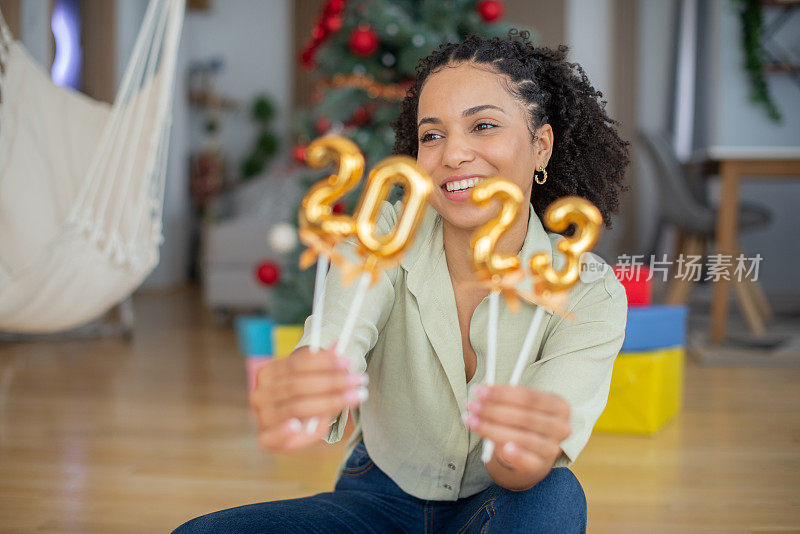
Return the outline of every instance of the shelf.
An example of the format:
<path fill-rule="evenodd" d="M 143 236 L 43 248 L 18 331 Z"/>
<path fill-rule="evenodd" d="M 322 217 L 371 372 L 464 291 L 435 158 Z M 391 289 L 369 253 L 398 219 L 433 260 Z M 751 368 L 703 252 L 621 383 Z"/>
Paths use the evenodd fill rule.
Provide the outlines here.
<path fill-rule="evenodd" d="M 800 63 L 765 63 L 764 68 L 765 72 L 770 73 L 796 73 L 800 72 Z"/>
<path fill-rule="evenodd" d="M 761 2 L 762 6 L 767 7 L 772 7 L 795 8 L 800 7 L 800 0 L 762 0 Z"/>
<path fill-rule="evenodd" d="M 240 103 L 234 99 L 225 97 L 212 92 L 204 91 L 190 91 L 188 95 L 188 101 L 193 105 L 198 107 L 228 110 L 233 110 L 240 107 Z"/>

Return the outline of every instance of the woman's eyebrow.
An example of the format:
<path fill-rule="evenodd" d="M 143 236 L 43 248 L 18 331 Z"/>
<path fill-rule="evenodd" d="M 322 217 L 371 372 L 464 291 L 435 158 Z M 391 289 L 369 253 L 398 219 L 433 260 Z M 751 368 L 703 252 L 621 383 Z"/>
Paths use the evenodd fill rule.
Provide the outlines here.
<path fill-rule="evenodd" d="M 487 109 L 494 109 L 498 110 L 503 113 L 506 113 L 503 109 L 497 106 L 488 104 L 476 106 L 467 109 L 462 112 L 462 117 L 466 117 L 480 112 Z M 428 123 L 437 124 L 441 124 L 442 121 L 438 118 L 434 117 L 425 117 L 419 121 L 418 127 Z"/>

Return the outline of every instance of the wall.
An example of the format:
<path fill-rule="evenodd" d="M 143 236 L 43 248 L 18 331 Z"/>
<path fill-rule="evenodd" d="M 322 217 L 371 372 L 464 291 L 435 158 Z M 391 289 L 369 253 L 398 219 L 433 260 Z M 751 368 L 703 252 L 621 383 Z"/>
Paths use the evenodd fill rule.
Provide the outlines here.
<path fill-rule="evenodd" d="M 715 114 L 710 120 L 715 126 L 710 133 L 709 144 L 725 146 L 800 146 L 800 88 L 788 75 L 774 74 L 767 76 L 769 88 L 784 117 L 784 123 L 779 125 L 771 121 L 761 106 L 753 105 L 749 100 L 749 81 L 743 67 L 744 59 L 741 43 L 741 35 L 739 18 L 730 0 L 713 0 L 710 22 L 714 30 L 707 35 L 713 39 L 709 45 L 717 62 L 716 88 L 719 97 L 712 100 L 710 108 Z M 795 50 L 796 57 L 800 57 L 800 13 L 796 12 L 779 34 L 783 47 Z M 765 8 L 765 24 L 776 14 L 777 10 Z"/>
<path fill-rule="evenodd" d="M 705 13 L 707 30 L 701 33 L 701 57 L 707 57 L 707 68 L 699 70 L 699 81 L 704 87 L 699 89 L 698 122 L 696 147 L 715 146 L 749 147 L 800 146 L 800 88 L 785 74 L 767 75 L 769 88 L 784 118 L 783 124 L 777 124 L 769 120 L 763 108 L 749 102 L 749 81 L 744 70 L 739 20 L 730 0 L 709 0 Z M 765 289 L 771 292 L 800 294 L 796 282 L 795 266 L 800 263 L 800 247 L 796 246 L 797 230 L 800 226 L 800 212 L 796 206 L 800 193 L 800 180 L 770 180 L 747 180 L 741 185 L 740 196 L 742 201 L 756 203 L 769 208 L 773 216 L 772 224 L 762 230 L 741 234 L 740 241 L 748 255 L 761 254 L 764 258 L 760 275 Z M 781 33 L 783 46 L 793 50 L 800 56 L 800 13 L 795 13 Z M 765 23 L 777 12 L 768 9 Z"/>
<path fill-rule="evenodd" d="M 112 103 L 116 94 L 116 64 L 117 60 L 115 39 L 116 31 L 116 13 L 117 7 L 114 2 L 106 0 L 80 0 L 80 9 L 82 14 L 81 29 L 82 65 L 82 91 L 94 99 Z"/>
<path fill-rule="evenodd" d="M 0 12 L 13 36 L 17 39 L 19 39 L 21 32 L 21 15 L 20 11 L 21 9 L 20 0 L 0 0 Z"/>
<path fill-rule="evenodd" d="M 570 47 L 569 59 L 580 64 L 586 73 L 593 87 L 603 94 L 602 100 L 607 101 L 606 110 L 611 118 L 615 118 L 620 105 L 614 91 L 615 87 L 614 72 L 616 58 L 614 47 L 615 43 L 614 34 L 616 30 L 614 14 L 615 0 L 567 0 L 565 4 L 565 31 L 564 40 L 566 45 Z M 624 235 L 627 233 L 626 222 L 619 214 L 615 217 L 612 229 L 604 229 L 600 240 L 595 248 L 595 252 L 612 264 L 623 248 Z"/>
<path fill-rule="evenodd" d="M 50 2 L 42 0 L 22 0 L 20 7 L 20 21 L 22 42 L 31 56 L 40 64 L 48 69 L 52 62 L 51 35 L 49 18 L 50 14 Z"/>
<path fill-rule="evenodd" d="M 667 131 L 671 121 L 669 114 L 671 110 L 670 100 L 673 94 L 672 85 L 674 81 L 673 70 L 675 34 L 675 24 L 678 8 L 678 2 L 674 0 L 639 0 L 638 43 L 640 50 L 639 59 L 637 102 L 639 126 L 648 130 Z"/>
<path fill-rule="evenodd" d="M 570 58 L 582 66 L 594 88 L 602 92 L 608 101 L 607 109 L 612 117 L 617 104 L 612 93 L 613 85 L 613 68 L 612 61 L 614 60 L 613 39 L 614 24 L 613 15 L 614 0 L 567 0 L 566 5 L 566 22 L 565 41 L 571 49 Z"/>
<path fill-rule="evenodd" d="M 535 30 L 535 38 L 537 46 L 545 46 L 556 49 L 559 45 L 565 44 L 565 25 L 566 7 L 565 2 L 553 2 L 549 0 L 505 0 L 505 20 L 522 26 L 531 28 Z"/>
<path fill-rule="evenodd" d="M 637 129 L 653 132 L 669 132 L 671 128 L 674 92 L 675 47 L 679 6 L 679 0 L 639 0 L 636 28 L 636 39 L 639 50 L 637 61 L 637 75 L 634 81 Z M 632 254 L 651 254 L 659 248 L 656 242 L 660 214 L 655 171 L 648 162 L 637 156 L 635 138 L 634 143 L 634 164 L 636 169 L 637 185 L 629 199 L 637 227 Z"/>

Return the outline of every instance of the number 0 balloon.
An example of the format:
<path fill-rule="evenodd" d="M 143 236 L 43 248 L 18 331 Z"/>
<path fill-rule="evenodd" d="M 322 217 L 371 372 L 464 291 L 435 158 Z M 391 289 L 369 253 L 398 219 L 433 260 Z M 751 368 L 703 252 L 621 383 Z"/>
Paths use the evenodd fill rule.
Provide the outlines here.
<path fill-rule="evenodd" d="M 345 351 L 369 284 L 377 281 L 381 271 L 397 263 L 412 241 L 423 215 L 427 201 L 433 188 L 431 178 L 408 156 L 393 156 L 382 161 L 372 170 L 356 210 L 355 219 L 360 253 L 364 259 L 363 265 L 350 271 L 360 275 L 353 303 L 346 318 L 340 339 L 337 345 L 337 351 Z M 379 236 L 376 231 L 378 217 L 382 201 L 387 198 L 392 188 L 396 183 L 404 186 L 403 209 L 400 218 L 393 229 L 385 236 Z M 346 278 L 352 278 L 352 274 Z"/>

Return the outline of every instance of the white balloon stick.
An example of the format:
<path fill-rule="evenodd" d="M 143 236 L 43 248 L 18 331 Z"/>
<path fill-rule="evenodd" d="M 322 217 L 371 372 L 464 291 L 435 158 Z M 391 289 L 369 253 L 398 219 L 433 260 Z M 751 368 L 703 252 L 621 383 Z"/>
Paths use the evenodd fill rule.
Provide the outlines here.
<path fill-rule="evenodd" d="M 317 263 L 314 294 L 314 298 L 312 306 L 312 318 L 310 342 L 311 351 L 315 353 L 319 351 L 320 345 L 322 318 L 324 303 L 324 297 L 326 285 L 325 283 L 329 262 L 328 256 L 320 253 Z"/>
<path fill-rule="evenodd" d="M 495 382 L 496 364 L 496 355 L 497 343 L 499 291 L 492 291 L 489 296 L 489 310 L 487 340 L 487 358 L 485 383 L 492 386 Z M 494 442 L 485 440 L 483 444 L 482 455 L 482 460 L 486 463 L 490 460 L 494 450 Z"/>
<path fill-rule="evenodd" d="M 371 274 L 366 272 L 360 275 L 352 304 L 345 321 L 340 338 L 336 345 L 335 351 L 337 355 L 341 356 L 345 355 L 347 346 L 354 329 L 356 321 L 364 300 L 369 285 Z"/>
<path fill-rule="evenodd" d="M 540 327 L 545 311 L 544 307 L 538 306 L 533 317 L 528 330 L 509 382 L 513 387 L 518 385 L 533 346 L 534 341 Z"/>
<path fill-rule="evenodd" d="M 313 354 L 318 352 L 320 347 L 321 330 L 324 299 L 326 284 L 325 284 L 329 261 L 328 256 L 324 254 L 319 254 L 317 262 L 314 294 L 312 306 L 312 320 L 311 325 L 310 348 Z M 318 427 L 319 421 L 317 417 L 313 417 L 306 422 L 305 428 L 305 432 L 309 435 L 313 434 Z"/>

